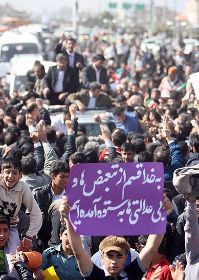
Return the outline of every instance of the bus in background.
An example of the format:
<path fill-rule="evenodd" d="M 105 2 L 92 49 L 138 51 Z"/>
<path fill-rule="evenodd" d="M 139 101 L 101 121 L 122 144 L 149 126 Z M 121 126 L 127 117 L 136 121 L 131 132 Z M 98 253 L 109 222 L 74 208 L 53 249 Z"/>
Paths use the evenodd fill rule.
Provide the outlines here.
<path fill-rule="evenodd" d="M 1 29 L 5 31 L 4 32 L 12 29 L 23 25 L 30 24 L 31 22 L 30 20 L 26 18 L 10 17 L 0 17 L 0 26 L 5 27 Z"/>

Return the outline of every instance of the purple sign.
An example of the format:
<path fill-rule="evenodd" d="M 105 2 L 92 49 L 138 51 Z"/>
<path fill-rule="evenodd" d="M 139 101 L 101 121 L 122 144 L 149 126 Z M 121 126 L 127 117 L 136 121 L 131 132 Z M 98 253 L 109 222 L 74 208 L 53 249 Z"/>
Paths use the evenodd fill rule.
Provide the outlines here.
<path fill-rule="evenodd" d="M 71 221 L 76 229 L 80 234 L 97 236 L 110 235 L 132 235 L 165 233 L 166 224 L 166 213 L 162 208 L 162 204 L 164 181 L 164 176 L 163 165 L 160 163 L 110 163 L 88 164 L 80 164 L 72 167 L 66 191 L 71 208 L 70 217 Z"/>

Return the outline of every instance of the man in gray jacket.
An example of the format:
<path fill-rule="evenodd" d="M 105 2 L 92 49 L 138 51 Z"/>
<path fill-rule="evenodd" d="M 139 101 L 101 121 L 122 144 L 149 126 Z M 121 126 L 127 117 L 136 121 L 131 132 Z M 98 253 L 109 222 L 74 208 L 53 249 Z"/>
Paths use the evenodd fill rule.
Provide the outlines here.
<path fill-rule="evenodd" d="M 37 148 L 39 153 L 43 153 L 44 150 L 44 159 L 45 157 L 44 167 L 43 171 L 39 172 L 37 172 L 37 164 L 35 158 L 31 156 L 24 157 L 21 162 L 22 164 L 22 173 L 23 175 L 21 181 L 22 181 L 28 184 L 31 190 L 35 188 L 40 186 L 44 186 L 50 183 L 51 182 L 50 173 L 50 168 L 53 162 L 57 160 L 58 160 L 58 158 L 53 148 L 49 143 L 46 136 L 46 129 L 44 123 L 42 123 L 42 129 L 43 131 L 32 132 L 31 134 L 35 144 L 34 143 L 34 147 L 36 150 Z M 39 148 L 43 148 L 40 150 L 39 152 Z"/>
<path fill-rule="evenodd" d="M 185 246 L 187 262 L 186 271 L 186 280 L 195 280 L 199 279 L 199 226 L 198 222 L 199 212 L 199 198 L 197 198 L 197 200 L 188 199 L 187 201 L 187 205 L 185 211 L 185 217 L 186 221 L 185 228 Z"/>

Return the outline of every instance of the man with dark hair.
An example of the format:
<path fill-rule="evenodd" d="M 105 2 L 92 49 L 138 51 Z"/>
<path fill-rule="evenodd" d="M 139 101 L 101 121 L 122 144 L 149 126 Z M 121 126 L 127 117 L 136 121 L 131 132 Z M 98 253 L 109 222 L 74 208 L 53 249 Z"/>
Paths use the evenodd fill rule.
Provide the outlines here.
<path fill-rule="evenodd" d="M 126 134 L 126 136 L 129 132 L 133 132 L 137 133 L 141 132 L 141 130 L 138 119 L 136 115 L 132 113 L 131 115 L 125 113 L 124 109 L 117 107 L 116 107 L 114 111 L 115 123 L 116 127 L 124 130 Z"/>
<path fill-rule="evenodd" d="M 197 134 L 192 134 L 190 137 L 190 146 L 191 150 L 188 160 L 186 164 L 186 166 L 191 166 L 195 165 L 199 163 L 199 135 Z"/>
<path fill-rule="evenodd" d="M 2 149 L 2 157 L 6 156 L 7 155 L 6 151 L 9 147 L 11 150 L 11 148 L 13 149 L 17 147 L 18 135 L 13 131 L 8 131 L 5 133 L 4 142 L 6 144 L 6 148 Z"/>
<path fill-rule="evenodd" d="M 43 64 L 39 63 L 38 63 L 34 65 L 33 70 L 35 77 L 34 91 L 38 94 L 39 94 L 40 97 L 43 98 L 44 81 L 45 73 L 45 69 Z"/>
<path fill-rule="evenodd" d="M 86 158 L 83 152 L 76 152 L 72 154 L 69 158 L 69 163 L 70 169 L 73 165 L 77 164 L 84 163 L 86 163 Z"/>
<path fill-rule="evenodd" d="M 13 105 L 9 105 L 5 110 L 5 115 L 9 117 L 11 122 L 14 124 L 16 124 L 16 118 L 19 113 L 15 106 Z"/>
<path fill-rule="evenodd" d="M 69 63 L 69 66 L 75 70 L 75 86 L 76 88 L 74 92 L 76 92 L 78 89 L 79 91 L 79 72 L 85 65 L 84 57 L 79 53 L 75 51 L 74 50 L 76 45 L 76 41 L 75 39 L 70 37 L 66 39 L 63 35 L 61 39 L 55 48 L 55 52 L 56 54 L 60 53 L 64 54 L 67 58 Z"/>
<path fill-rule="evenodd" d="M 61 198 L 65 193 L 65 188 L 67 185 L 67 181 L 69 176 L 70 170 L 69 165 L 66 163 L 62 161 L 58 160 L 59 161 L 55 161 L 51 164 L 50 171 L 51 182 L 47 185 L 46 186 L 42 186 L 33 190 L 34 197 L 38 204 L 42 212 L 43 216 L 43 223 L 41 228 L 39 232 L 38 233 L 38 241 L 37 239 L 39 249 L 46 249 L 48 246 L 48 241 L 50 240 L 51 234 L 50 236 L 52 226 L 51 223 L 48 212 L 50 206 L 52 202 L 56 200 Z"/>
<path fill-rule="evenodd" d="M 109 152 L 109 148 L 112 147 L 114 148 L 114 153 L 115 154 L 111 155 L 111 159 L 113 157 L 115 158 L 116 156 L 121 158 L 121 147 L 126 141 L 126 136 L 123 130 L 118 128 L 117 128 L 115 129 L 114 129 L 110 137 L 109 136 L 104 139 L 106 145 L 106 149 L 102 151 L 102 152 L 99 157 L 99 160 L 104 160 L 108 159 L 110 153 Z M 106 127 L 104 131 L 104 129 L 100 127 L 102 131 L 102 135 L 103 133 L 105 137 L 107 133 L 106 134 L 103 132 L 106 132 Z"/>
<path fill-rule="evenodd" d="M 178 144 L 182 153 L 184 162 L 184 164 L 185 166 L 187 162 L 189 157 L 189 147 L 187 143 L 188 142 L 183 141 L 179 141 Z"/>
<path fill-rule="evenodd" d="M 86 149 L 85 148 L 84 153 L 86 160 L 87 163 L 98 163 L 99 159 L 98 160 L 98 155 L 96 151 L 96 150 L 89 148 L 91 149 Z"/>
<path fill-rule="evenodd" d="M 83 67 L 82 76 L 82 80 L 84 88 L 89 88 L 90 83 L 95 81 L 101 84 L 104 90 L 108 89 L 107 88 L 108 82 L 107 71 L 105 67 L 103 66 L 104 64 L 105 59 L 102 54 L 98 54 L 93 57 L 93 61 L 92 64 L 84 68 Z"/>
<path fill-rule="evenodd" d="M 68 98 L 68 99 L 71 103 L 75 103 L 78 107 L 80 111 L 85 111 L 86 109 L 105 108 L 111 108 L 112 104 L 110 97 L 105 93 L 104 94 L 101 90 L 101 85 L 97 82 L 91 82 L 89 85 L 89 90 L 83 90 L 77 93 L 71 94 Z"/>
<path fill-rule="evenodd" d="M 40 114 L 38 106 L 36 103 L 34 103 L 30 104 L 27 108 L 27 113 L 29 118 L 31 118 L 35 125 L 39 122 L 40 118 Z"/>
<path fill-rule="evenodd" d="M 132 138 L 131 143 L 134 145 L 135 149 L 135 153 L 138 154 L 141 152 L 145 151 L 146 149 L 146 147 L 145 142 L 143 137 L 138 137 L 140 136 L 134 135 L 136 136 Z"/>
<path fill-rule="evenodd" d="M 56 58 L 57 64 L 58 65 L 49 67 L 48 73 L 46 75 L 44 81 L 45 83 L 45 87 L 43 91 L 44 97 L 50 101 L 51 105 L 54 105 L 63 104 L 65 99 L 67 95 L 71 93 L 76 92 L 76 83 L 74 69 L 68 66 L 68 61 L 67 57 L 62 54 L 58 54 Z"/>
<path fill-rule="evenodd" d="M 152 162 L 153 161 L 152 157 L 150 153 L 146 151 L 143 151 L 138 154 L 137 155 L 137 161 L 140 162 Z"/>
<path fill-rule="evenodd" d="M 89 141 L 88 137 L 85 135 L 79 135 L 81 136 L 77 136 L 75 140 L 76 146 L 77 151 L 81 151 L 83 150 L 85 146 Z"/>
<path fill-rule="evenodd" d="M 134 145 L 131 143 L 127 143 L 127 142 L 123 144 L 122 143 L 121 149 L 121 153 L 123 162 L 127 163 L 128 162 L 132 162 L 134 161 L 135 149 Z"/>
<path fill-rule="evenodd" d="M 127 104 L 127 98 L 123 95 L 118 95 L 115 99 L 115 107 L 118 107 L 123 109 L 127 112 L 129 109 L 128 105 Z"/>

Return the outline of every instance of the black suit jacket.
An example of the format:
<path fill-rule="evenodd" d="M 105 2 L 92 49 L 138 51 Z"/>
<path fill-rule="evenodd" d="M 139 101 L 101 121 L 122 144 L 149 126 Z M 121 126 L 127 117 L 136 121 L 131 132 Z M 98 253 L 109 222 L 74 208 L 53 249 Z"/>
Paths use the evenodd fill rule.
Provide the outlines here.
<path fill-rule="evenodd" d="M 75 66 L 77 62 L 82 62 L 80 63 L 84 66 L 83 67 L 85 66 L 85 62 L 84 57 L 80 54 L 76 52 L 74 52 L 74 66 Z M 58 43 L 55 48 L 55 52 L 56 54 L 63 53 L 68 58 L 69 56 L 65 48 L 63 48 L 61 43 Z M 77 70 L 79 70 L 78 67 Z"/>
<path fill-rule="evenodd" d="M 75 92 L 76 84 L 75 85 L 76 81 L 75 78 L 74 69 L 69 67 L 68 66 L 64 73 L 63 86 L 63 92 L 66 92 L 71 93 Z M 52 95 L 54 92 L 54 87 L 58 79 L 58 71 L 57 66 L 51 66 L 48 71 L 44 79 L 46 85 L 50 90 Z"/>
<path fill-rule="evenodd" d="M 91 66 L 85 67 L 83 68 L 82 73 L 82 80 L 84 88 L 89 88 L 89 84 L 92 82 L 96 81 L 96 73 L 94 68 L 93 65 L 89 65 Z M 107 86 L 108 82 L 107 72 L 106 68 L 102 67 L 100 73 L 100 84 L 106 84 Z"/>
<path fill-rule="evenodd" d="M 75 78 L 75 83 L 76 87 L 74 87 L 74 91 L 72 92 L 77 92 L 79 89 L 79 68 L 76 67 L 76 63 L 79 62 L 81 63 L 83 67 L 85 66 L 85 62 L 84 57 L 80 54 L 76 52 L 74 52 L 74 67 L 71 68 L 74 68 L 75 72 L 74 73 L 75 75 L 74 80 Z M 58 43 L 56 47 L 55 48 L 55 53 L 57 54 L 61 53 L 65 55 L 67 58 L 69 62 L 69 56 L 65 48 L 62 47 L 62 44 Z"/>

